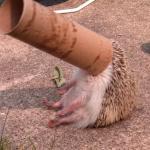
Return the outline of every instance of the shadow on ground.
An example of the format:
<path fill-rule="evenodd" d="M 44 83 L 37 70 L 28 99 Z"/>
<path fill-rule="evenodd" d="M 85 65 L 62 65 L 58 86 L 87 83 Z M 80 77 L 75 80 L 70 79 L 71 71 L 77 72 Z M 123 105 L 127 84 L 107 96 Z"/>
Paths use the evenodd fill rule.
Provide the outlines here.
<path fill-rule="evenodd" d="M 34 108 L 38 108 L 43 106 L 42 101 L 42 100 L 46 98 L 47 99 L 50 101 L 52 100 L 55 101 L 60 99 L 60 95 L 57 92 L 56 88 L 39 88 L 37 89 L 13 89 L 2 91 L 0 91 L 1 99 L 0 104 L 0 108 L 5 107 L 10 107 L 12 109 L 23 109 Z"/>

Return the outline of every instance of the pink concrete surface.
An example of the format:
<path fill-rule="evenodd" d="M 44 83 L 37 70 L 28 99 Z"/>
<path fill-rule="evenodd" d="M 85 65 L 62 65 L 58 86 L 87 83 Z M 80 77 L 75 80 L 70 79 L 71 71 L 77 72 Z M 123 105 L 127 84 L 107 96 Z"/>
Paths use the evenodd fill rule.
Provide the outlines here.
<path fill-rule="evenodd" d="M 54 129 L 47 128 L 47 123 L 52 114 L 53 113 L 42 106 L 41 99 L 46 96 L 50 99 L 58 99 L 59 97 L 56 92 L 50 79 L 51 74 L 55 65 L 61 66 L 65 73 L 65 77 L 69 79 L 74 67 L 64 62 L 28 45 L 7 36 L 0 36 L 0 130 L 2 128 L 8 107 L 11 106 L 5 128 L 4 136 L 8 138 L 13 144 L 13 149 L 22 144 L 23 142 L 26 147 L 30 144 L 29 137 L 33 142 L 38 150 L 46 150 L 50 149 L 59 150 L 150 150 L 150 55 L 141 51 L 140 46 L 142 43 L 147 42 L 150 38 L 150 0 L 125 0 L 127 1 L 119 0 L 116 1 L 112 0 L 98 0 L 88 7 L 77 13 L 64 15 L 67 17 L 74 20 L 88 28 L 109 38 L 112 38 L 120 42 L 120 43 L 124 48 L 129 59 L 129 64 L 134 72 L 137 83 L 137 107 L 131 117 L 125 120 L 108 127 L 96 129 L 89 129 L 79 130 L 64 126 Z M 55 7 L 69 6 L 73 3 L 80 2 L 75 0 L 71 0 L 67 3 Z M 54 144 L 52 148 L 52 143 Z"/>

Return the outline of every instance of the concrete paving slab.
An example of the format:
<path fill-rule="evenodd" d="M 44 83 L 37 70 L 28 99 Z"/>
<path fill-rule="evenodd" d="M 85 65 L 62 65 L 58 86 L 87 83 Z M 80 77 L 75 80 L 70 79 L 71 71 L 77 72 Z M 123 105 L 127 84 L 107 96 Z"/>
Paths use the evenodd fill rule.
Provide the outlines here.
<path fill-rule="evenodd" d="M 119 0 L 97 0 L 96 2 L 79 12 L 72 14 L 66 14 L 65 16 L 78 22 L 90 29 L 107 37 L 119 41 L 126 51 L 129 62 L 128 62 L 135 74 L 138 92 L 137 99 L 138 105 L 131 117 L 125 120 L 108 127 L 96 129 L 91 129 L 79 130 L 67 127 L 60 127 L 56 129 L 51 129 L 47 128 L 47 123 L 52 113 L 52 112 L 43 107 L 40 100 L 44 97 L 48 97 L 50 99 L 58 99 L 59 97 L 56 92 L 50 79 L 51 74 L 54 66 L 57 65 L 61 66 L 65 73 L 66 78 L 69 79 L 74 67 L 33 47 L 7 36 L 0 36 L 0 130 L 2 128 L 8 107 L 10 107 L 8 118 L 6 123 L 4 135 L 12 142 L 15 150 L 18 145 L 24 144 L 27 149 L 31 149 L 29 138 L 32 140 L 38 150 L 46 150 L 50 149 L 59 150 L 137 150 L 150 150 L 150 56 L 148 53 L 144 53 L 140 48 L 141 44 L 147 42 L 150 38 L 150 0 L 125 0 L 127 1 Z M 73 3 L 80 2 L 75 0 L 71 0 L 63 6 L 69 6 Z M 56 8 L 62 7 L 62 4 L 55 7 Z"/>

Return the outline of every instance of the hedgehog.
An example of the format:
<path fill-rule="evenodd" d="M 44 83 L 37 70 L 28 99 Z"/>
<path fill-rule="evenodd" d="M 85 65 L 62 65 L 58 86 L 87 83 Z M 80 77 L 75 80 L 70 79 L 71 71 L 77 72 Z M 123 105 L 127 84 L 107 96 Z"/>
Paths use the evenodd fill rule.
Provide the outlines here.
<path fill-rule="evenodd" d="M 113 52 L 112 61 L 105 70 L 98 75 L 97 76 L 93 76 L 85 71 L 81 69 L 77 68 L 73 74 L 71 80 L 64 86 L 58 90 L 62 97 L 59 101 L 55 102 L 51 102 L 45 101 L 44 102 L 49 108 L 53 109 L 57 109 L 56 113 L 54 118 L 49 121 L 49 127 L 54 127 L 66 124 L 70 125 L 77 128 L 97 127 L 95 128 L 107 126 L 124 119 L 128 117 L 134 109 L 135 105 L 135 83 L 133 75 L 130 70 L 127 64 L 127 59 L 125 55 L 125 52 L 116 41 L 112 41 Z"/>

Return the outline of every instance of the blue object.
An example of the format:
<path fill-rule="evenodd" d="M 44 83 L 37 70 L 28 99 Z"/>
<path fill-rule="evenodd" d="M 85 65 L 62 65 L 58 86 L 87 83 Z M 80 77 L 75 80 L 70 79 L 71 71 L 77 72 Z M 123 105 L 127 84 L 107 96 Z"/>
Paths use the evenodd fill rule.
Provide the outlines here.
<path fill-rule="evenodd" d="M 68 1 L 69 0 L 35 0 L 42 4 L 46 6 L 49 6 L 54 5 Z"/>
<path fill-rule="evenodd" d="M 146 43 L 145 43 L 141 45 L 142 50 L 146 53 L 149 53 L 150 55 L 150 42 Z"/>
<path fill-rule="evenodd" d="M 4 1 L 5 0 L 0 0 L 0 6 Z"/>

